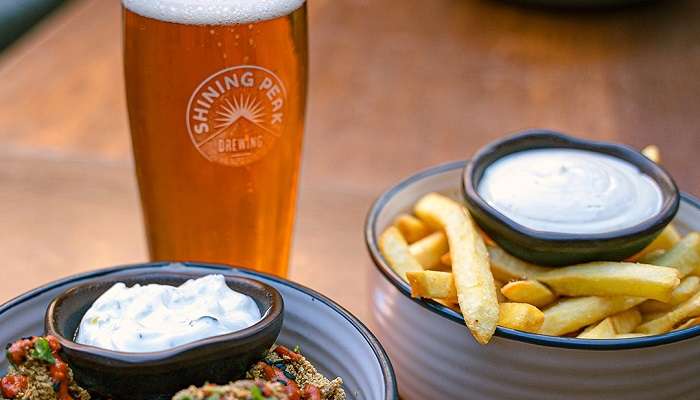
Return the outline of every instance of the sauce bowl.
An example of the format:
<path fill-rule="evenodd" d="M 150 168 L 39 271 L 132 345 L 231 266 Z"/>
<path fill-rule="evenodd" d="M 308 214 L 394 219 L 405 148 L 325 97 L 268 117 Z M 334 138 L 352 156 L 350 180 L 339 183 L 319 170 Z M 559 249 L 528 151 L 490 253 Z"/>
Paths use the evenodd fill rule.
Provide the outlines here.
<path fill-rule="evenodd" d="M 467 164 L 462 177 L 462 189 L 467 208 L 481 228 L 497 243 L 509 252 L 527 261 L 548 266 L 561 266 L 597 260 L 618 261 L 634 255 L 655 239 L 674 217 L 678 209 L 680 199 L 679 192 L 671 176 L 661 167 L 631 147 L 618 144 L 579 139 L 558 132 L 543 130 L 530 130 L 494 142 L 481 149 Z M 609 155 L 630 163 L 652 179 L 660 188 L 662 199 L 661 209 L 655 215 L 628 228 L 601 233 L 564 233 L 540 231 L 523 226 L 498 211 L 484 200 L 477 189 L 486 169 L 497 160 L 516 152 L 544 148 L 557 148 L 585 150 Z"/>
<path fill-rule="evenodd" d="M 250 365 L 261 358 L 277 339 L 283 323 L 284 304 L 280 293 L 271 286 L 256 280 L 243 277 L 225 276 L 226 283 L 231 289 L 249 296 L 255 301 L 263 318 L 251 327 L 235 332 L 194 341 L 163 351 L 138 353 L 114 351 L 76 343 L 74 338 L 83 316 L 96 299 L 117 282 L 124 282 L 128 287 L 137 284 L 156 284 L 179 286 L 188 280 L 202 277 L 201 272 L 183 270 L 176 273 L 168 272 L 133 273 L 114 279 L 103 279 L 75 286 L 62 293 L 49 304 L 45 318 L 46 332 L 58 339 L 62 347 L 62 355 L 73 370 L 77 381 L 89 391 L 117 399 L 153 399 L 165 394 L 173 394 L 191 384 L 200 385 L 206 382 L 223 384 L 242 376 Z"/>
<path fill-rule="evenodd" d="M 365 240 L 371 259 L 370 295 L 368 301 L 373 321 L 372 327 L 386 349 L 396 369 L 401 397 L 405 400 L 443 399 L 496 400 L 579 400 L 602 399 L 629 400 L 696 399 L 700 390 L 700 382 L 697 378 L 698 362 L 700 355 L 700 326 L 655 336 L 624 339 L 584 339 L 540 335 L 499 327 L 489 345 L 479 345 L 471 336 L 460 313 L 434 301 L 411 298 L 411 287 L 393 271 L 379 251 L 378 237 L 399 215 L 410 211 L 417 200 L 427 193 L 437 192 L 457 200 L 461 199 L 460 179 L 466 162 L 461 161 L 433 167 L 409 177 L 384 192 L 376 201 L 369 212 L 365 227 Z M 700 201 L 683 193 L 679 211 L 673 222 L 681 234 L 700 230 Z"/>

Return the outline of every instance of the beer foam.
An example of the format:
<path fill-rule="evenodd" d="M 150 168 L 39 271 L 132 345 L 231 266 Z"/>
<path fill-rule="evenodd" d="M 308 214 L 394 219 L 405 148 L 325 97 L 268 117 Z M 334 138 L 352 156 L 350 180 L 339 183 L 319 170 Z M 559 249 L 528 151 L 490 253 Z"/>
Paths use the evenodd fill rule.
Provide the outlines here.
<path fill-rule="evenodd" d="M 203 25 L 207 24 L 216 25 L 249 23 L 276 18 L 290 14 L 304 4 L 305 0 L 122 0 L 122 4 L 131 11 L 143 16 L 164 21 L 177 23 Z"/>

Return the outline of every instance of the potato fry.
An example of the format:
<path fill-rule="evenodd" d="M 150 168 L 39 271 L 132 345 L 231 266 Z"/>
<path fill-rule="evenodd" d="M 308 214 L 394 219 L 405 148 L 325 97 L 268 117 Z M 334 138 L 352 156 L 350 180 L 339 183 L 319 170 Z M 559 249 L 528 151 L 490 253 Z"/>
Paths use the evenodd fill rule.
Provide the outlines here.
<path fill-rule="evenodd" d="M 424 269 L 434 269 L 442 266 L 440 259 L 442 255 L 446 253 L 449 250 L 447 238 L 444 232 L 440 231 L 436 231 L 410 245 L 409 250 L 419 263 L 422 265 Z"/>
<path fill-rule="evenodd" d="M 643 337 L 652 336 L 651 334 L 637 333 L 628 333 L 624 334 L 618 334 L 613 337 L 613 339 L 623 339 L 638 338 Z"/>
<path fill-rule="evenodd" d="M 452 268 L 459 304 L 466 323 L 475 339 L 482 344 L 488 343 L 495 331 L 499 316 L 499 309 L 494 281 L 490 268 L 489 257 L 483 239 L 479 234 L 470 215 L 462 205 L 444 196 L 432 192 L 420 199 L 414 208 L 415 214 L 429 225 L 438 226 L 444 229 L 447 235 L 452 259 Z"/>
<path fill-rule="evenodd" d="M 524 303 L 503 303 L 498 306 L 500 310 L 499 315 L 498 325 L 504 327 L 527 332 L 537 332 L 543 324 L 545 316 L 544 316 L 543 312 L 533 305 Z"/>
<path fill-rule="evenodd" d="M 656 260 L 662 256 L 667 252 L 667 250 L 661 249 L 657 249 L 650 252 L 640 256 L 635 261 L 644 264 L 656 265 L 655 264 L 655 260 Z"/>
<path fill-rule="evenodd" d="M 695 317 L 686 321 L 677 327 L 672 330 L 674 331 L 681 330 L 690 328 L 696 326 L 700 325 L 700 317 Z"/>
<path fill-rule="evenodd" d="M 608 262 L 591 262 L 572 266 L 559 268 L 549 272 L 539 275 L 537 279 L 545 283 L 553 289 L 556 293 L 571 296 L 633 296 L 649 298 L 664 301 L 668 301 L 674 288 L 679 285 L 680 281 L 677 271 L 672 268 L 655 266 L 643 264 Z"/>
<path fill-rule="evenodd" d="M 541 267 L 521 260 L 511 255 L 501 248 L 496 246 L 488 246 L 487 248 L 489 253 L 492 272 L 495 278 L 505 282 L 513 280 L 536 279 L 538 275 L 552 270 L 552 268 Z"/>
<path fill-rule="evenodd" d="M 648 300 L 641 304 L 639 307 L 642 312 L 647 313 L 664 311 L 668 311 L 677 305 L 687 300 L 700 290 L 700 277 L 694 276 L 686 276 L 681 282 L 679 286 L 674 289 L 668 302 L 662 302 L 655 300 Z"/>
<path fill-rule="evenodd" d="M 646 322 L 659 318 L 664 315 L 666 314 L 665 310 L 660 312 L 646 313 L 642 313 L 642 323 Z"/>
<path fill-rule="evenodd" d="M 501 293 L 510 301 L 518 303 L 527 303 L 539 307 L 545 306 L 553 302 L 557 298 L 552 291 L 540 282 L 533 280 L 523 280 L 521 281 L 513 281 L 508 283 L 501 288 Z"/>
<path fill-rule="evenodd" d="M 442 265 L 449 266 L 451 269 L 451 265 L 452 263 L 450 253 L 449 252 L 442 255 L 440 260 Z"/>
<path fill-rule="evenodd" d="M 659 149 L 656 145 L 648 145 L 641 150 L 641 153 L 652 161 L 657 164 L 661 162 L 660 150 Z"/>
<path fill-rule="evenodd" d="M 644 298 L 623 296 L 604 297 L 596 296 L 588 296 L 563 299 L 544 310 L 545 320 L 538 333 L 549 335 L 561 336 L 597 322 L 609 316 L 631 308 L 644 301 Z"/>
<path fill-rule="evenodd" d="M 653 260 L 653 264 L 661 266 L 671 267 L 680 271 L 681 278 L 691 274 L 700 275 L 700 233 L 696 232 L 692 232 L 686 236 L 663 255 L 657 259 Z"/>
<path fill-rule="evenodd" d="M 507 298 L 502 294 L 501 290 L 505 284 L 502 282 L 498 280 L 494 280 L 494 282 L 496 290 L 497 301 L 500 303 L 498 304 L 502 303 L 507 302 Z"/>
<path fill-rule="evenodd" d="M 608 339 L 613 338 L 619 334 L 626 334 L 631 332 L 640 324 L 642 319 L 641 314 L 636 308 L 633 308 L 628 310 L 615 314 L 604 319 L 600 322 L 587 328 L 578 336 L 579 338 L 594 339 Z"/>
<path fill-rule="evenodd" d="M 394 221 L 394 226 L 396 226 L 409 244 L 417 241 L 429 235 L 432 231 L 424 222 L 413 216 L 408 214 L 400 214 Z"/>
<path fill-rule="evenodd" d="M 411 287 L 412 297 L 419 297 L 439 299 L 454 303 L 457 301 L 457 292 L 455 287 L 452 273 L 448 272 L 431 271 L 406 272 L 408 281 Z"/>
<path fill-rule="evenodd" d="M 681 240 L 681 236 L 672 224 L 668 224 L 662 231 L 653 241 L 638 254 L 633 258 L 639 260 L 650 253 L 659 250 L 669 250 Z"/>
<path fill-rule="evenodd" d="M 667 332 L 680 322 L 688 318 L 700 316 L 700 291 L 694 295 L 694 296 L 677 306 L 671 311 L 656 319 L 643 323 L 635 329 L 635 332 L 653 334 L 658 334 Z"/>
<path fill-rule="evenodd" d="M 378 244 L 382 254 L 392 268 L 402 279 L 407 280 L 406 276 L 406 272 L 417 271 L 422 271 L 423 269 L 419 262 L 410 253 L 408 244 L 397 227 L 391 226 L 380 235 Z"/>

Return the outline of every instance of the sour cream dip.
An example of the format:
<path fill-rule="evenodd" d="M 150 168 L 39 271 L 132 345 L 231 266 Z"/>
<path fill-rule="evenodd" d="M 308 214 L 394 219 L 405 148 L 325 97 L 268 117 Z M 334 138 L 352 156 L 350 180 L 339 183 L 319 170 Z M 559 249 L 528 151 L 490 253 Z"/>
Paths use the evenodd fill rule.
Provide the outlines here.
<path fill-rule="evenodd" d="M 487 167 L 478 185 L 477 191 L 484 201 L 511 220 L 530 229 L 539 231 L 574 234 L 599 234 L 629 228 L 657 215 L 662 209 L 662 192 L 657 183 L 631 163 L 611 155 L 579 149 L 546 148 L 520 151 L 500 158 Z"/>
<path fill-rule="evenodd" d="M 235 332 L 251 326 L 261 320 L 260 310 L 254 300 L 248 296 L 230 289 L 222 275 L 210 275 L 194 280 L 189 280 L 178 287 L 154 284 L 127 286 L 123 283 L 117 283 L 98 298 L 82 318 L 75 340 L 78 343 L 122 352 L 149 352 L 167 350 L 183 344 L 206 338 Z"/>

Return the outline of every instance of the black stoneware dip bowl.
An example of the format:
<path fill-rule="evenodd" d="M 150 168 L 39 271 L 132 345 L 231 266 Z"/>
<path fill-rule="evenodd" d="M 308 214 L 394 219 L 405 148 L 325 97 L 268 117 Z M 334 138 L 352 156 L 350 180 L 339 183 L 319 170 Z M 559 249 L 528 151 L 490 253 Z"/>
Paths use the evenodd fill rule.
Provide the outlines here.
<path fill-rule="evenodd" d="M 202 277 L 202 273 L 184 271 L 178 272 L 151 272 L 146 274 L 138 272 L 120 276 L 118 280 L 104 279 L 76 286 L 62 293 L 51 302 L 45 315 L 45 326 L 47 334 L 57 337 L 62 347 L 62 355 L 73 371 L 77 382 L 90 391 L 114 399 L 169 399 L 178 391 L 192 385 L 201 385 L 207 382 L 223 384 L 241 377 L 252 363 L 262 358 L 266 351 L 275 343 L 282 327 L 284 303 L 279 292 L 267 284 L 248 278 L 233 276 L 225 276 L 226 283 L 232 289 L 249 296 L 256 302 L 263 318 L 251 327 L 232 333 L 208 338 L 181 345 L 165 351 L 136 353 L 114 351 L 77 343 L 73 341 L 83 316 L 98 297 L 108 290 L 114 283 L 123 282 L 128 286 L 136 284 L 156 284 L 179 286 L 188 280 Z"/>
<path fill-rule="evenodd" d="M 679 207 L 680 196 L 676 185 L 672 178 L 665 170 L 633 148 L 624 145 L 579 139 L 553 131 L 543 130 L 530 130 L 492 143 L 481 149 L 468 163 L 463 171 L 462 188 L 467 207 L 481 228 L 497 243 L 509 252 L 527 261 L 548 266 L 561 266 L 597 260 L 614 261 L 622 260 L 640 251 L 652 241 L 674 217 Z M 662 196 L 662 205 L 660 211 L 654 216 L 628 228 L 595 234 L 561 233 L 533 230 L 514 221 L 496 210 L 481 197 L 477 190 L 480 181 L 486 169 L 493 163 L 503 157 L 516 152 L 543 148 L 566 148 L 592 151 L 609 155 L 629 162 L 653 180 L 659 186 Z"/>

